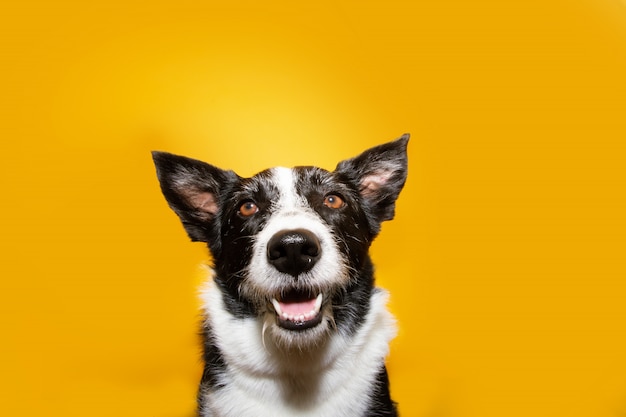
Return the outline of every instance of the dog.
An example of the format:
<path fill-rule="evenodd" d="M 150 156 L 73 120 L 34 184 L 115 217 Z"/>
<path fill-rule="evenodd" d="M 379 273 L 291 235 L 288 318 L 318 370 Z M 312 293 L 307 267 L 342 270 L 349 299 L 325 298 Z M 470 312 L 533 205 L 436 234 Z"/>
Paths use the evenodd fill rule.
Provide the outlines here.
<path fill-rule="evenodd" d="M 396 321 L 387 309 L 388 293 L 374 284 L 374 270 L 368 251 L 383 222 L 394 217 L 396 200 L 406 181 L 408 133 L 398 139 L 369 149 L 357 156 L 340 162 L 333 172 L 311 166 L 270 168 L 248 178 L 197 160 L 164 152 L 152 152 L 162 192 L 169 205 L 178 216 L 191 240 L 207 243 L 213 262 L 210 279 L 202 293 L 204 319 L 202 329 L 205 366 L 198 394 L 198 415 L 202 417 L 294 417 L 380 417 L 397 415 L 396 403 L 391 399 L 385 362 L 389 343 L 396 333 Z"/>

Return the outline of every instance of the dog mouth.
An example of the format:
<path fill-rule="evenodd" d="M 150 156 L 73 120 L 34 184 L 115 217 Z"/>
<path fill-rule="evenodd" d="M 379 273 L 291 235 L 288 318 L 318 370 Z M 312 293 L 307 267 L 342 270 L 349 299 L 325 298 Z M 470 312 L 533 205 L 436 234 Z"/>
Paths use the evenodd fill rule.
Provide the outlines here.
<path fill-rule="evenodd" d="M 322 320 L 323 315 L 321 310 L 323 299 L 323 293 L 315 295 L 308 292 L 304 292 L 296 290 L 292 290 L 283 294 L 277 298 L 273 298 L 271 302 L 276 313 L 277 323 L 279 326 L 288 330 L 303 330 L 311 328 L 319 324 Z"/>

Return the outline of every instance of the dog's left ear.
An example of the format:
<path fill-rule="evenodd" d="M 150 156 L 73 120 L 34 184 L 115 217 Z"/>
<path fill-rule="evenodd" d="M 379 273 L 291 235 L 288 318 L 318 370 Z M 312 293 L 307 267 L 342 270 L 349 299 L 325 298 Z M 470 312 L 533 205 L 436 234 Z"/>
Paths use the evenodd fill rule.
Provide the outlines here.
<path fill-rule="evenodd" d="M 408 160 L 407 155 L 407 147 L 410 136 L 408 132 L 394 141 L 383 144 L 367 150 L 357 157 L 343 161 L 338 164 L 335 172 L 345 176 L 351 181 L 357 184 L 361 196 L 370 212 L 375 216 L 378 223 L 386 220 L 390 220 L 394 217 L 395 209 L 395 202 L 406 181 Z"/>

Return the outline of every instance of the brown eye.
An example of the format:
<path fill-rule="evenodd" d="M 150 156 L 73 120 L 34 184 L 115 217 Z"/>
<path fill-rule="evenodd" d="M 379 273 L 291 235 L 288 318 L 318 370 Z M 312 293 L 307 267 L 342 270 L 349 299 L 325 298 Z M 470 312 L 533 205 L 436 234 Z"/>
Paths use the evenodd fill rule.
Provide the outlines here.
<path fill-rule="evenodd" d="M 249 201 L 242 204 L 239 209 L 239 213 L 243 216 L 245 217 L 249 217 L 253 215 L 259 211 L 258 207 L 254 202 L 250 201 Z"/>
<path fill-rule="evenodd" d="M 334 209 L 338 209 L 344 206 L 345 204 L 342 198 L 336 195 L 331 195 L 326 196 L 323 204 L 328 207 Z"/>

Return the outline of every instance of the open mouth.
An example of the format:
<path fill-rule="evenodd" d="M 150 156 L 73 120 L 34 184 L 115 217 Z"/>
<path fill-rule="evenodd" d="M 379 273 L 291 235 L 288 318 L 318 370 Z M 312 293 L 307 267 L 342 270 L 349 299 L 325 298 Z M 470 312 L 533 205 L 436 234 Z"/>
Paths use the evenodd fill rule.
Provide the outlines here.
<path fill-rule="evenodd" d="M 279 299 L 273 298 L 271 301 L 277 316 L 277 322 L 279 326 L 289 330 L 304 330 L 318 325 L 322 319 L 321 309 L 323 298 L 321 293 L 315 296 L 309 293 L 292 290 L 283 295 Z"/>

